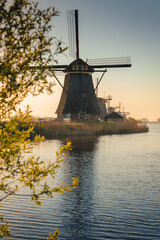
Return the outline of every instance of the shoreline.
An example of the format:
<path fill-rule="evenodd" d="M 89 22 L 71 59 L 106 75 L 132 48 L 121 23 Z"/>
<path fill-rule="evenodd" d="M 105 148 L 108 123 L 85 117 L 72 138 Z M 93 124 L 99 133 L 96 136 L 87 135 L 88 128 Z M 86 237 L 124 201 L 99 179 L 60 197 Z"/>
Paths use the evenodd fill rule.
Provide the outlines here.
<path fill-rule="evenodd" d="M 67 123 L 47 122 L 42 122 L 34 123 L 34 133 L 31 134 L 31 138 L 33 139 L 35 135 L 38 135 L 43 136 L 47 139 L 56 139 L 60 137 L 68 137 L 77 136 L 81 137 L 86 136 L 97 136 L 104 135 L 123 134 L 144 133 L 149 131 L 149 127 L 145 124 L 141 124 L 134 122 L 130 121 L 126 121 L 124 122 L 107 122 L 99 123 L 95 122 L 87 123 Z"/>

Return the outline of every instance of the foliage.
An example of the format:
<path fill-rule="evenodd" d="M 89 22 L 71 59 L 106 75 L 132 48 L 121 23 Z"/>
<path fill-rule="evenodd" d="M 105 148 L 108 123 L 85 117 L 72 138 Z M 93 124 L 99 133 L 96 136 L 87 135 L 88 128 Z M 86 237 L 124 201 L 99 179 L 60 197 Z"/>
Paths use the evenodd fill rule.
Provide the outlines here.
<path fill-rule="evenodd" d="M 11 235 L 9 227 L 8 221 L 4 222 L 4 220 L 2 216 L 0 219 L 2 222 L 2 224 L 0 226 L 0 238 L 1 238 L 4 237 L 2 238 L 6 237 L 10 237 Z"/>
<path fill-rule="evenodd" d="M 12 194 L 17 194 L 18 190 L 25 187 L 30 189 L 31 200 L 35 201 L 37 205 L 41 205 L 40 196 L 45 195 L 52 197 L 54 192 L 62 193 L 65 191 L 69 191 L 78 184 L 78 179 L 73 179 L 73 182 L 68 186 L 61 185 L 56 187 L 49 186 L 45 180 L 49 175 L 54 179 L 56 173 L 61 163 L 67 155 L 67 153 L 70 149 L 70 143 L 62 147 L 56 154 L 56 158 L 54 162 L 48 161 L 42 162 L 38 156 L 36 157 L 25 154 L 32 151 L 33 144 L 29 143 L 34 126 L 31 122 L 29 108 L 24 115 L 20 110 L 17 114 L 16 110 L 20 102 L 30 93 L 36 95 L 45 91 L 51 94 L 54 83 L 48 80 L 47 76 L 51 76 L 51 72 L 47 65 L 51 65 L 57 62 L 56 58 L 58 53 L 63 53 L 66 48 L 62 48 L 62 42 L 50 36 L 51 24 L 51 20 L 53 16 L 57 16 L 58 12 L 54 8 L 49 8 L 45 10 L 41 10 L 36 2 L 32 0 L 0 0 L 0 191 L 2 194 L 0 201 L 3 201 Z M 1 216 L 0 237 L 10 237 L 9 224 Z M 34 145 L 35 144 L 45 139 L 42 137 L 36 136 Z M 56 231 L 53 236 L 49 235 L 55 239 L 58 237 L 58 232 Z"/>
<path fill-rule="evenodd" d="M 137 121 L 137 120 L 131 117 L 129 117 L 128 116 L 127 121 L 136 123 Z"/>
<path fill-rule="evenodd" d="M 0 199 L 1 202 L 10 195 L 15 193 L 22 188 L 26 187 L 30 189 L 31 200 L 36 202 L 37 205 L 41 205 L 40 197 L 43 195 L 53 197 L 53 193 L 62 193 L 65 191 L 71 191 L 72 188 L 76 187 L 78 183 L 78 179 L 73 178 L 72 184 L 64 186 L 63 182 L 60 186 L 55 187 L 49 186 L 46 180 L 45 182 L 41 181 L 50 176 L 54 179 L 58 168 L 59 168 L 61 163 L 67 156 L 67 152 L 71 150 L 70 145 L 72 143 L 68 143 L 59 150 L 59 152 L 56 152 L 56 158 L 54 162 L 50 160 L 44 162 L 39 159 L 39 157 L 29 156 L 26 159 L 26 153 L 31 152 L 34 145 L 45 138 L 38 136 L 35 137 L 35 142 L 31 144 L 27 144 L 30 142 L 30 134 L 33 130 L 33 126 L 30 122 L 29 112 L 27 110 L 25 115 L 20 112 L 18 116 L 12 117 L 9 121 L 3 122 L 0 127 L 0 142 L 1 146 L 0 151 L 0 190 L 3 194 Z M 9 234 L 8 223 L 6 222 L 1 225 L 1 236 L 5 234 Z M 19 126 L 23 126 L 24 130 L 19 130 Z"/>
<path fill-rule="evenodd" d="M 57 137 L 66 136 L 92 136 L 97 135 L 116 134 L 127 134 L 131 133 L 148 132 L 148 128 L 146 125 L 142 124 L 138 124 L 134 121 L 114 122 L 105 122 L 99 123 L 101 122 L 81 123 L 60 123 L 52 121 L 49 122 L 40 122 L 34 123 L 34 131 L 35 133 L 31 135 L 32 137 L 36 134 L 43 136 L 44 136 L 48 139 L 59 138 Z"/>
<path fill-rule="evenodd" d="M 29 93 L 36 95 L 46 90 L 51 93 L 53 84 L 47 80 L 47 76 L 52 74 L 50 72 L 46 67 L 48 64 L 52 64 L 56 62 L 55 56 L 59 53 L 62 53 L 65 49 L 62 48 L 62 42 L 58 41 L 55 37 L 51 37 L 49 33 L 51 26 L 50 22 L 52 17 L 58 15 L 58 12 L 54 8 L 49 8 L 45 10 L 40 10 L 38 7 L 38 3 L 30 0 L 15 0 L 11 1 L 7 0 L 0 0 L 0 84 L 0 100 L 1 106 L 0 111 L 1 117 L 10 110 L 15 109 L 16 105 L 20 103 L 23 99 Z M 37 68 L 32 68 L 31 65 L 37 66 Z"/>
<path fill-rule="evenodd" d="M 42 185 L 40 181 L 50 175 L 54 180 L 55 174 L 61 163 L 67 155 L 67 153 L 71 148 L 69 143 L 61 148 L 59 152 L 56 152 L 56 159 L 54 162 L 50 161 L 40 161 L 39 157 L 30 156 L 26 157 L 25 153 L 29 152 L 33 149 L 33 144 L 28 145 L 29 141 L 30 133 L 33 129 L 32 125 L 26 130 L 19 131 L 18 125 L 22 123 L 23 125 L 27 124 L 30 119 L 26 120 L 26 116 L 22 117 L 24 118 L 19 118 L 18 121 L 13 117 L 10 121 L 6 121 L 3 127 L 0 128 L 0 140 L 1 144 L 0 155 L 1 162 L 0 163 L 0 191 L 3 191 L 4 196 L 0 198 L 0 201 L 4 200 L 8 196 L 16 192 L 20 189 L 24 187 L 28 187 L 31 192 L 31 199 L 35 201 L 39 206 L 41 203 L 39 200 L 40 196 L 45 195 L 43 194 L 53 197 L 53 192 L 61 193 L 66 190 L 66 191 L 70 191 L 70 189 L 76 185 L 75 179 L 73 179 L 73 184 L 69 186 L 63 187 L 63 185 L 58 187 L 52 188 L 48 185 L 47 181 Z M 39 136 L 36 136 L 36 143 L 44 139 Z M 40 187 L 37 193 L 36 187 Z"/>
<path fill-rule="evenodd" d="M 50 232 L 48 239 L 47 237 L 47 240 L 58 240 L 59 230 L 55 230 L 54 234 L 53 236 Z"/>

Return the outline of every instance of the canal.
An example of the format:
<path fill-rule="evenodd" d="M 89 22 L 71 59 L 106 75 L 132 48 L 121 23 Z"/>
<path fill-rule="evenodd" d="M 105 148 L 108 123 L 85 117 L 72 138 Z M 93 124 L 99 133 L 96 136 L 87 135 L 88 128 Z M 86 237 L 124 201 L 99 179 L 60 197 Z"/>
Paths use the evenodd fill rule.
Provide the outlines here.
<path fill-rule="evenodd" d="M 43 197 L 43 203 L 41 207 L 37 207 L 30 199 L 26 194 L 25 190 L 20 191 L 21 195 L 10 196 L 3 202 L 3 206 L 0 210 L 2 215 L 9 221 L 11 229 L 12 235 L 11 239 L 47 239 L 49 232 L 53 233 L 55 229 L 59 228 L 60 232 L 59 239 L 82 240 L 99 239 L 128 239 L 143 239 L 147 240 L 156 239 L 160 239 L 160 124 L 156 123 L 149 124 L 150 131 L 146 133 L 92 137 L 74 138 L 71 139 L 73 149 L 58 171 L 55 181 L 49 183 L 54 185 L 59 184 L 63 181 L 67 184 L 71 183 L 72 177 L 78 176 L 80 182 L 78 187 L 72 191 L 62 195 L 56 194 L 54 198 Z M 55 159 L 55 153 L 66 141 L 66 139 L 58 140 L 47 140 L 34 147 L 33 154 L 41 157 L 42 160 Z"/>

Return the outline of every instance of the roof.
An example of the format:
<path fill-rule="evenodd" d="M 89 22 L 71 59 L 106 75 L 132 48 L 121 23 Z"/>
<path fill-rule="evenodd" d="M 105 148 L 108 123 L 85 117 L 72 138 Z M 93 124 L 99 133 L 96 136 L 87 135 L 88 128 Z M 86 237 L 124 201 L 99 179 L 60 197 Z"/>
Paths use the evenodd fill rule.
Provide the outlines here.
<path fill-rule="evenodd" d="M 113 111 L 113 112 L 107 115 L 106 114 L 105 120 L 112 118 L 118 119 L 116 118 L 123 119 L 124 119 L 124 115 L 123 117 L 120 113 Z"/>
<path fill-rule="evenodd" d="M 67 66 L 64 70 L 64 72 L 77 72 L 75 71 L 82 72 L 94 72 L 94 69 L 90 67 L 87 63 L 82 60 L 82 59 L 79 58 L 75 60 Z"/>

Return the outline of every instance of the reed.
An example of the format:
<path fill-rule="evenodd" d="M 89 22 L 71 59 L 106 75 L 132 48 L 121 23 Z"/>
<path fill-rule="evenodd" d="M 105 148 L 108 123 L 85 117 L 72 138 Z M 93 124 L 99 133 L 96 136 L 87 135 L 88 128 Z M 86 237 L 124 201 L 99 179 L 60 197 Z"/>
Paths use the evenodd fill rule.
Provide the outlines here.
<path fill-rule="evenodd" d="M 32 137 L 37 134 L 38 135 L 45 136 L 46 139 L 51 139 L 66 136 L 89 136 L 102 135 L 123 134 L 140 133 L 144 132 L 148 132 L 149 130 L 147 126 L 143 124 L 138 124 L 135 122 L 130 121 L 127 121 L 123 122 L 108 122 L 100 123 L 96 122 L 88 123 L 66 123 L 46 122 L 41 122 L 35 123 L 34 129 L 34 133 Z"/>

